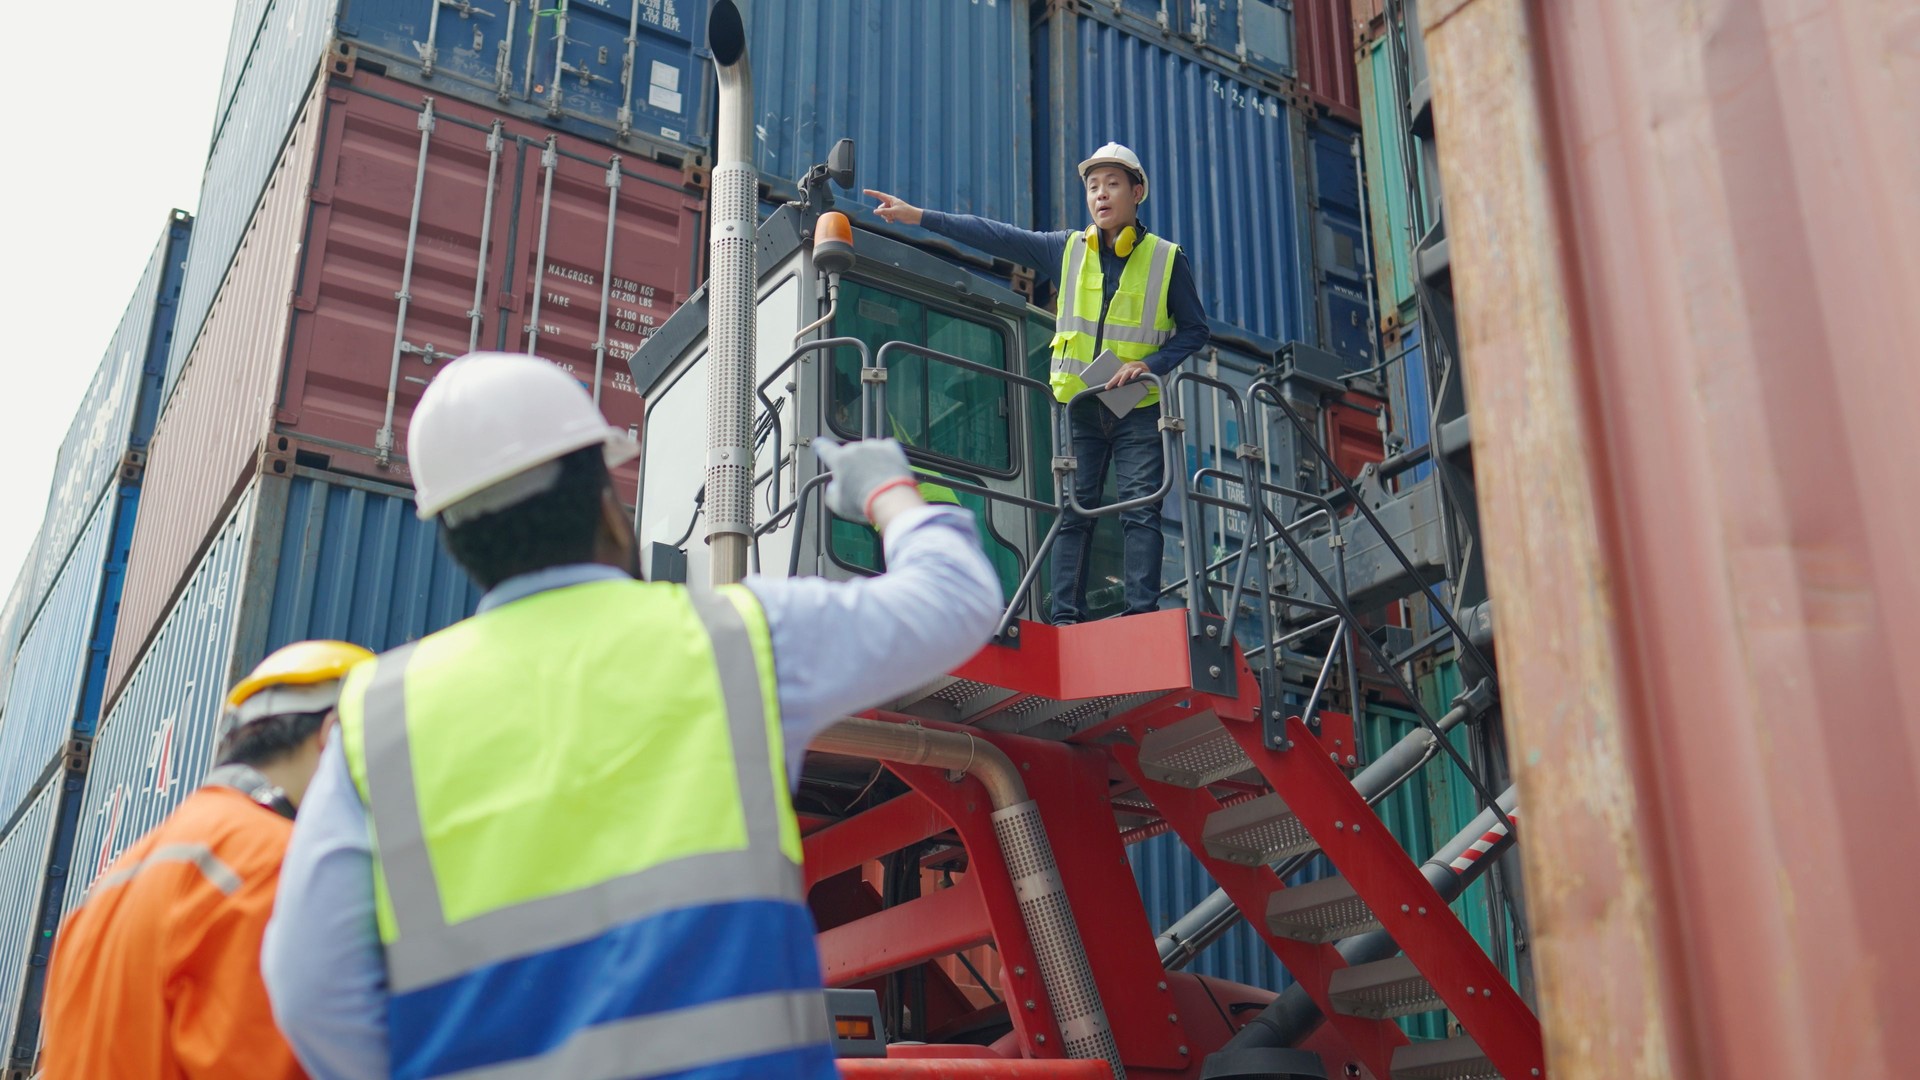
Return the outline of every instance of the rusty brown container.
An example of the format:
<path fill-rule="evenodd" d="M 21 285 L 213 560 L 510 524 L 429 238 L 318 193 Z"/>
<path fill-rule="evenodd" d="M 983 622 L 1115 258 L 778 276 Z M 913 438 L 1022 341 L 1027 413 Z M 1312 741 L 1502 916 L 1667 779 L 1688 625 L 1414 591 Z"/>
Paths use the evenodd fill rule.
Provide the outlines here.
<path fill-rule="evenodd" d="M 1354 124 L 1360 122 L 1360 102 L 1355 55 L 1354 5 L 1351 0 L 1297 0 L 1294 10 L 1295 23 L 1296 77 L 1299 88 L 1333 115 Z"/>
<path fill-rule="evenodd" d="M 1434 0 L 1423 5 L 1489 580 L 1501 643 L 1501 685 L 1525 816 L 1522 843 L 1550 1074 L 1558 1080 L 1832 1077 L 1891 1080 L 1920 1074 L 1920 663 L 1920 495 L 1911 434 L 1920 405 L 1920 16 L 1902 3 L 1541 4 L 1520 0 Z"/>
<path fill-rule="evenodd" d="M 284 472 L 296 464 L 407 485 L 406 419 L 428 380 L 452 358 L 473 348 L 535 351 L 568 369 L 596 392 L 609 421 L 637 432 L 644 412 L 625 359 L 694 287 L 699 270 L 703 194 L 680 171 L 648 161 L 614 158 L 607 149 L 365 72 L 346 71 L 320 81 L 290 135 L 244 240 L 158 425 L 146 474 L 147 508 L 137 528 L 107 685 L 115 693 L 225 513 L 257 471 Z M 624 498 L 633 499 L 632 468 L 615 478 Z"/>

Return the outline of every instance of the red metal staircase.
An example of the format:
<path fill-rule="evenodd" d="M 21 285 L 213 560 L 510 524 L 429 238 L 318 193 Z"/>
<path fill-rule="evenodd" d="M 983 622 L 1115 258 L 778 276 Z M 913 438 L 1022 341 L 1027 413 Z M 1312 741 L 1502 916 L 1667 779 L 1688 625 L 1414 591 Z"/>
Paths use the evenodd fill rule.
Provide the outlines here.
<path fill-rule="evenodd" d="M 1169 611 L 1066 628 L 1020 623 L 1012 645 L 992 645 L 948 677 L 870 716 L 878 719 L 975 732 L 1015 760 L 1040 811 L 1128 1076 L 1200 1076 L 1204 1056 L 1233 1032 L 1225 1010 L 1206 1008 L 1199 979 L 1163 967 L 1125 853 L 1116 814 L 1138 818 L 1147 803 L 1184 841 L 1329 1020 L 1307 1045 L 1321 1053 L 1329 1077 L 1419 1078 L 1544 1077 L 1541 1031 L 1534 1015 L 1348 779 L 1354 738 L 1349 718 L 1322 712 L 1317 733 L 1294 716 L 1279 726 L 1261 721 L 1256 674 L 1235 651 L 1192 647 L 1187 613 Z M 1000 856 L 984 796 L 975 781 L 919 766 L 890 766 L 911 792 L 813 833 L 805 839 L 810 884 L 925 839 L 951 832 L 966 848 L 966 869 L 953 888 L 841 923 L 821 934 L 830 982 L 847 986 L 991 940 L 999 950 L 1011 1036 L 998 1049 L 1015 1057 L 1059 1058 L 1062 1041 L 1034 962 L 1036 947 L 1019 918 L 1018 873 Z M 1467 1034 L 1440 1043 L 1412 1044 L 1392 1019 L 1444 1006 Z M 1279 859 L 1316 850 L 1327 856 L 1341 876 L 1289 889 L 1270 866 Z M 1333 942 L 1384 927 L 1404 955 L 1348 967 Z"/>

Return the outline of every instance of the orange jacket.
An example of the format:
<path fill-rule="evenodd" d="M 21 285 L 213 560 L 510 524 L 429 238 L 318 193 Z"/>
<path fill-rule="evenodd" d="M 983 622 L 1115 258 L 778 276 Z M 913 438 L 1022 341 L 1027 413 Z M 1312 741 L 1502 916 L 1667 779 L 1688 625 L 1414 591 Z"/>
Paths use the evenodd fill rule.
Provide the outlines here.
<path fill-rule="evenodd" d="M 230 788 L 208 787 L 193 792 L 171 816 L 130 848 L 95 882 L 82 906 L 68 917 L 56 940 L 47 984 L 43 1073 L 47 1080 L 186 1080 L 190 1078 L 299 1078 L 305 1076 L 273 1020 L 259 967 L 263 933 L 273 907 L 279 872 L 293 823 Z"/>

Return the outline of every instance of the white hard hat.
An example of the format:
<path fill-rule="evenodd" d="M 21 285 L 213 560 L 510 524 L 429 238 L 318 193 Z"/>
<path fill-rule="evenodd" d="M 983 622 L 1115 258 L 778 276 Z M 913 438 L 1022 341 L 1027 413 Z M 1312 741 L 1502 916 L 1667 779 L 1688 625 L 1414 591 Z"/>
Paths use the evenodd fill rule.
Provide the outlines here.
<path fill-rule="evenodd" d="M 1079 165 L 1079 174 L 1083 181 L 1092 168 L 1104 165 L 1119 166 L 1131 172 L 1138 180 L 1142 187 L 1141 202 L 1145 201 L 1149 192 L 1147 176 L 1136 154 L 1129 148 L 1116 142 L 1109 142 L 1101 147 Z"/>
<path fill-rule="evenodd" d="M 445 368 L 427 387 L 410 422 L 407 453 L 416 488 L 418 517 L 428 520 L 452 508 L 448 524 L 504 508 L 544 491 L 558 479 L 558 468 L 538 468 L 577 450 L 601 444 L 609 468 L 631 461 L 640 452 L 635 439 L 607 424 L 581 383 L 550 362 L 530 355 L 478 351 L 461 357 Z"/>

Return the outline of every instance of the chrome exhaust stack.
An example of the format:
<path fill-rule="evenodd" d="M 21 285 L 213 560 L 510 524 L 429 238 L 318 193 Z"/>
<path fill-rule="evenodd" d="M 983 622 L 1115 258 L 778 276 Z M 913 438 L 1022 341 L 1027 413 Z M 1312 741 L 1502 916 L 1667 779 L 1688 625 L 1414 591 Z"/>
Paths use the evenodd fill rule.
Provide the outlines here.
<path fill-rule="evenodd" d="M 716 0 L 708 15 L 708 42 L 718 74 L 718 128 L 711 179 L 708 304 L 708 449 L 705 508 L 713 585 L 737 582 L 745 576 L 752 533 L 753 450 L 751 445 L 756 351 L 756 283 L 757 173 L 753 164 L 753 94 L 744 18 L 735 0 Z"/>

